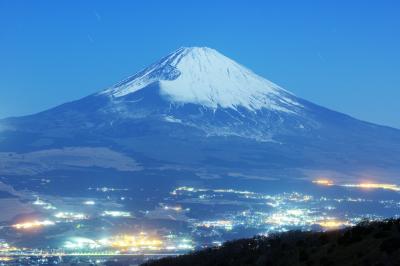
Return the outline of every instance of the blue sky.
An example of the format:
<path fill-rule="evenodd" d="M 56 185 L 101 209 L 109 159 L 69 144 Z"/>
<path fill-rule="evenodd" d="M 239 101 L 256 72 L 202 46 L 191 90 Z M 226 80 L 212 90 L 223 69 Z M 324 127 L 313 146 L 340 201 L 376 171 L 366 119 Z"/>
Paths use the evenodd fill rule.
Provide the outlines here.
<path fill-rule="evenodd" d="M 223 1 L 150 1 L 36 1 L 2 0 L 0 4 L 0 117 L 23 115 L 37 112 L 64 102 L 80 98 L 97 91 L 106 88 L 181 46 L 210 46 L 299 96 L 319 104 L 351 115 L 361 119 L 400 128 L 400 1 L 315 1 Z"/>

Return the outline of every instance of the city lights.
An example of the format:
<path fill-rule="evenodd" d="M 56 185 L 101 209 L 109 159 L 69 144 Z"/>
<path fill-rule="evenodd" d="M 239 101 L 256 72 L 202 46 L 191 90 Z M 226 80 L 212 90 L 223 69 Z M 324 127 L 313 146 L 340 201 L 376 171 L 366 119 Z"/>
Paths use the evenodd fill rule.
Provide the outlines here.
<path fill-rule="evenodd" d="M 196 226 L 200 227 L 213 228 L 222 228 L 229 231 L 230 230 L 232 230 L 233 226 L 233 225 L 232 221 L 226 220 L 217 220 L 213 221 L 204 221 L 196 224 Z"/>
<path fill-rule="evenodd" d="M 164 240 L 158 236 L 150 235 L 144 232 L 141 232 L 136 234 L 123 234 L 102 238 L 96 240 L 83 237 L 73 237 L 64 242 L 63 248 L 75 251 L 94 250 L 112 252 L 119 254 L 134 253 L 148 251 L 178 250 L 190 250 L 194 248 L 191 239 L 171 237 Z"/>
<path fill-rule="evenodd" d="M 287 210 L 283 210 L 273 213 L 266 218 L 265 222 L 272 225 L 279 226 L 299 226 L 310 225 L 314 223 L 315 223 L 316 218 L 312 215 L 310 211 L 305 209 L 289 209 Z"/>
<path fill-rule="evenodd" d="M 17 250 L 17 248 L 2 240 L 0 240 L 0 253 L 12 252 L 13 251 Z"/>
<path fill-rule="evenodd" d="M 123 235 L 117 236 L 111 239 L 110 240 L 110 246 L 118 249 L 135 251 L 144 250 L 158 250 L 162 249 L 163 241 L 160 240 L 156 238 L 153 238 L 149 237 L 145 234 L 139 234 L 137 235 Z"/>
<path fill-rule="evenodd" d="M 91 239 L 82 237 L 74 237 L 65 242 L 64 247 L 64 248 L 69 249 L 95 249 L 100 247 L 102 245 L 100 245 L 95 241 Z"/>
<path fill-rule="evenodd" d="M 379 183 L 367 182 L 362 182 L 364 183 L 348 184 L 338 184 L 338 186 L 355 188 L 370 189 L 382 189 L 396 191 L 400 191 L 400 186 L 399 186 L 395 184 Z M 331 186 L 335 185 L 333 181 L 329 179 L 323 178 L 312 181 L 312 183 L 323 186 Z"/>
<path fill-rule="evenodd" d="M 44 209 L 49 210 L 53 210 L 57 208 L 53 206 L 53 205 L 42 200 L 41 200 L 38 196 L 35 201 L 32 203 L 33 205 L 42 206 Z"/>
<path fill-rule="evenodd" d="M 348 213 L 342 211 L 343 204 L 349 204 L 374 203 L 386 209 L 398 209 L 400 202 L 396 200 L 376 200 L 360 196 L 354 197 L 347 194 L 331 196 L 319 195 L 313 195 L 296 191 L 272 194 L 225 188 L 211 188 L 179 187 L 171 191 L 170 196 L 155 204 L 153 208 L 143 209 L 143 215 L 152 212 L 158 215 L 146 216 L 146 220 L 140 220 L 142 212 L 138 212 L 136 218 L 141 225 L 143 232 L 126 232 L 126 230 L 140 230 L 130 224 L 129 218 L 135 217 L 129 206 L 122 205 L 118 200 L 122 198 L 128 199 L 118 190 L 109 188 L 99 190 L 117 194 L 114 198 L 117 202 L 108 196 L 98 204 L 94 199 L 86 200 L 79 199 L 75 202 L 57 202 L 58 211 L 46 210 L 40 210 L 54 218 L 39 220 L 30 220 L 7 226 L 19 230 L 25 230 L 28 235 L 30 229 L 54 225 L 57 229 L 71 228 L 68 236 L 61 236 L 59 246 L 41 250 L 17 247 L 13 248 L 5 242 L 1 245 L 0 240 L 0 255 L 5 257 L 16 254 L 44 253 L 61 254 L 99 254 L 112 255 L 178 253 L 184 253 L 199 247 L 218 246 L 228 237 L 236 236 L 245 232 L 258 232 L 267 235 L 273 232 L 284 232 L 290 230 L 332 230 L 354 225 L 364 219 L 375 220 L 383 218 L 375 214 L 364 215 Z M 148 219 L 160 219 L 182 222 L 186 227 L 185 231 L 176 231 L 172 229 L 146 228 Z M 368 183 L 345 185 L 349 187 L 370 189 L 381 188 L 397 191 L 397 185 Z M 318 179 L 313 183 L 323 186 L 343 186 L 326 179 Z M 43 207 L 52 206 L 48 201 L 41 200 L 38 196 L 31 204 Z M 203 217 L 196 214 L 198 204 L 204 204 L 201 210 L 206 213 Z M 90 230 L 92 226 L 100 225 L 102 230 Z M 110 225 L 120 231 L 110 230 Z M 225 209 L 226 204 L 231 207 Z M 216 206 L 212 210 L 209 206 Z M 64 224 L 69 222 L 70 226 Z M 127 208 L 126 212 L 122 207 Z M 196 241 L 191 240 L 192 236 Z"/>
<path fill-rule="evenodd" d="M 35 205 L 39 205 L 40 206 L 48 204 L 47 203 L 39 199 L 41 198 L 37 197 L 35 201 L 32 203 Z"/>
<path fill-rule="evenodd" d="M 89 218 L 84 214 L 83 213 L 65 212 L 59 212 L 54 215 L 56 218 L 63 219 L 68 221 L 81 220 Z"/>
<path fill-rule="evenodd" d="M 165 211 L 166 210 L 172 210 L 178 212 L 182 211 L 182 207 L 180 206 L 167 206 L 167 205 L 163 207 Z"/>
<path fill-rule="evenodd" d="M 119 217 L 131 217 L 131 213 L 130 212 L 122 211 L 104 211 L 102 214 L 102 216 Z"/>
<path fill-rule="evenodd" d="M 110 192 L 129 191 L 128 190 L 127 188 L 119 188 L 105 187 L 101 187 L 93 188 L 89 187 L 88 190 L 94 190 L 96 191 L 105 193 Z"/>
<path fill-rule="evenodd" d="M 326 219 L 328 220 L 318 221 L 320 222 L 316 223 L 325 229 L 329 230 L 332 229 L 336 229 L 341 227 L 350 225 L 350 224 L 346 222 L 333 219 Z"/>
<path fill-rule="evenodd" d="M 334 185 L 333 181 L 328 179 L 322 178 L 321 179 L 317 179 L 313 181 L 312 182 L 319 185 L 326 186 L 332 186 Z"/>
<path fill-rule="evenodd" d="M 351 187 L 369 189 L 382 189 L 396 191 L 400 191 L 400 186 L 394 184 L 376 183 L 361 183 L 357 184 L 346 184 L 341 186 L 347 187 Z"/>
<path fill-rule="evenodd" d="M 45 220 L 41 221 L 35 220 L 36 221 L 32 221 L 21 223 L 16 224 L 12 225 L 12 227 L 19 230 L 19 229 L 26 230 L 24 229 L 29 229 L 38 228 L 46 226 L 54 225 L 55 223 L 49 220 Z"/>
<path fill-rule="evenodd" d="M 6 257 L 0 256 L 0 262 L 8 262 L 13 260 L 13 258 L 11 257 Z"/>

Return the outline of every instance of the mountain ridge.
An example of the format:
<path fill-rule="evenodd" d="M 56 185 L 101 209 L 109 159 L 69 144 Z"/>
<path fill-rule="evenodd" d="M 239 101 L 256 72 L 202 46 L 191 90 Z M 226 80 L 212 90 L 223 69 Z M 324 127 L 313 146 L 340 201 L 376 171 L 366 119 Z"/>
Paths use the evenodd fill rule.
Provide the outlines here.
<path fill-rule="evenodd" d="M 256 175 L 272 171 L 272 174 L 292 176 L 294 170 L 300 178 L 310 170 L 320 172 L 325 170 L 338 172 L 344 176 L 358 176 L 369 169 L 376 169 L 377 176 L 395 175 L 400 170 L 397 163 L 400 159 L 400 130 L 355 119 L 350 116 L 330 110 L 298 97 L 278 87 L 264 87 L 260 89 L 238 89 L 243 80 L 252 80 L 260 78 L 250 73 L 248 79 L 231 79 L 226 69 L 232 69 L 237 63 L 217 53 L 216 60 L 229 61 L 228 67 L 223 63 L 223 79 L 236 84 L 225 87 L 221 90 L 212 90 L 216 77 L 200 71 L 198 67 L 188 67 L 179 63 L 187 57 L 193 66 L 193 59 L 198 57 L 185 54 L 179 62 L 177 54 L 184 52 L 179 50 L 173 53 L 147 68 L 110 88 L 72 102 L 66 103 L 34 115 L 1 120 L 0 152 L 27 152 L 66 147 L 110 147 L 114 150 L 133 157 L 137 161 L 155 162 L 160 167 L 173 164 L 178 168 L 190 168 L 197 169 L 206 167 L 222 174 L 233 168 L 244 174 L 249 173 Z M 193 86 L 187 91 L 191 93 L 203 89 L 207 93 L 196 98 L 191 95 L 183 100 L 165 96 L 187 88 L 181 82 L 175 83 L 185 72 L 193 79 Z M 218 98 L 205 104 L 201 99 L 209 93 L 221 92 L 231 87 L 238 92 L 245 92 L 245 97 L 228 97 L 228 101 Z M 260 92 L 271 101 L 260 102 L 267 105 L 251 105 L 246 97 Z M 204 63 L 202 54 L 199 67 L 214 69 L 214 64 Z M 246 104 L 233 104 L 232 99 L 244 100 Z M 165 87 L 165 80 L 161 80 L 166 72 L 169 84 Z M 175 84 L 179 88 L 169 91 L 171 84 Z M 180 73 L 169 76 L 168 72 L 176 70 Z M 203 81 L 197 84 L 197 78 L 201 77 Z M 211 51 L 212 59 L 217 52 Z M 222 105 L 214 104 L 220 100 Z M 238 66 L 241 74 L 242 67 Z"/>

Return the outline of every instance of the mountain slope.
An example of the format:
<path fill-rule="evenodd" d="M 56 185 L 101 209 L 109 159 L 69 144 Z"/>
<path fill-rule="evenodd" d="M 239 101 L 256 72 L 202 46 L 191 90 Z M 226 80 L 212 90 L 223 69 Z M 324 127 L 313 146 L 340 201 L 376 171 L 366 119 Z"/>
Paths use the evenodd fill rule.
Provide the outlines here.
<path fill-rule="evenodd" d="M 144 167 L 176 167 L 186 169 L 204 169 L 221 174 L 234 170 L 246 174 L 255 172 L 290 177 L 295 170 L 296 178 L 322 171 L 335 172 L 344 177 L 358 177 L 366 173 L 389 179 L 400 171 L 400 130 L 367 123 L 324 108 L 297 97 L 212 49 L 211 48 L 181 48 L 142 71 L 106 90 L 31 116 L 5 119 L 0 122 L 0 152 L 27 152 L 70 147 L 106 147 L 129 156 Z"/>

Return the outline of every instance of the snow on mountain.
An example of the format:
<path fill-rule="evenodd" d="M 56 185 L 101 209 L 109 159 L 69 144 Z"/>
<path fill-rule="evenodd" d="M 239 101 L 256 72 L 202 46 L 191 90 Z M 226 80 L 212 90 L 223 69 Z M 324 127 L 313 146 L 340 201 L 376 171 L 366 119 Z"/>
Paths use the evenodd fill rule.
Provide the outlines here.
<path fill-rule="evenodd" d="M 213 49 L 205 47 L 191 47 L 189 48 L 181 48 L 147 68 L 111 88 L 99 93 L 109 95 L 115 98 L 123 97 L 136 92 L 152 84 L 158 83 L 160 90 L 160 94 L 171 102 L 183 104 L 187 103 L 198 104 L 213 109 L 218 107 L 236 109 L 240 107 L 253 111 L 265 108 L 270 110 L 293 113 L 293 106 L 298 108 L 303 106 L 294 100 L 290 93 L 273 83 L 257 75 L 251 71 Z"/>
<path fill-rule="evenodd" d="M 211 48 L 181 48 L 147 68 L 111 88 L 33 115 L 0 120 L 0 152 L 28 153 L 43 150 L 62 150 L 66 147 L 112 147 L 113 151 L 129 155 L 142 165 L 160 166 L 173 165 L 181 169 L 213 168 L 218 173 L 221 168 L 248 174 L 254 171 L 289 176 L 302 176 L 303 172 L 338 171 L 351 175 L 359 171 L 393 174 L 398 174 L 400 157 L 400 131 L 364 122 L 317 105 L 295 96 L 212 49 Z M 31 164 L 25 163 L 21 167 L 29 168 Z M 110 161 L 118 155 L 111 153 Z"/>

